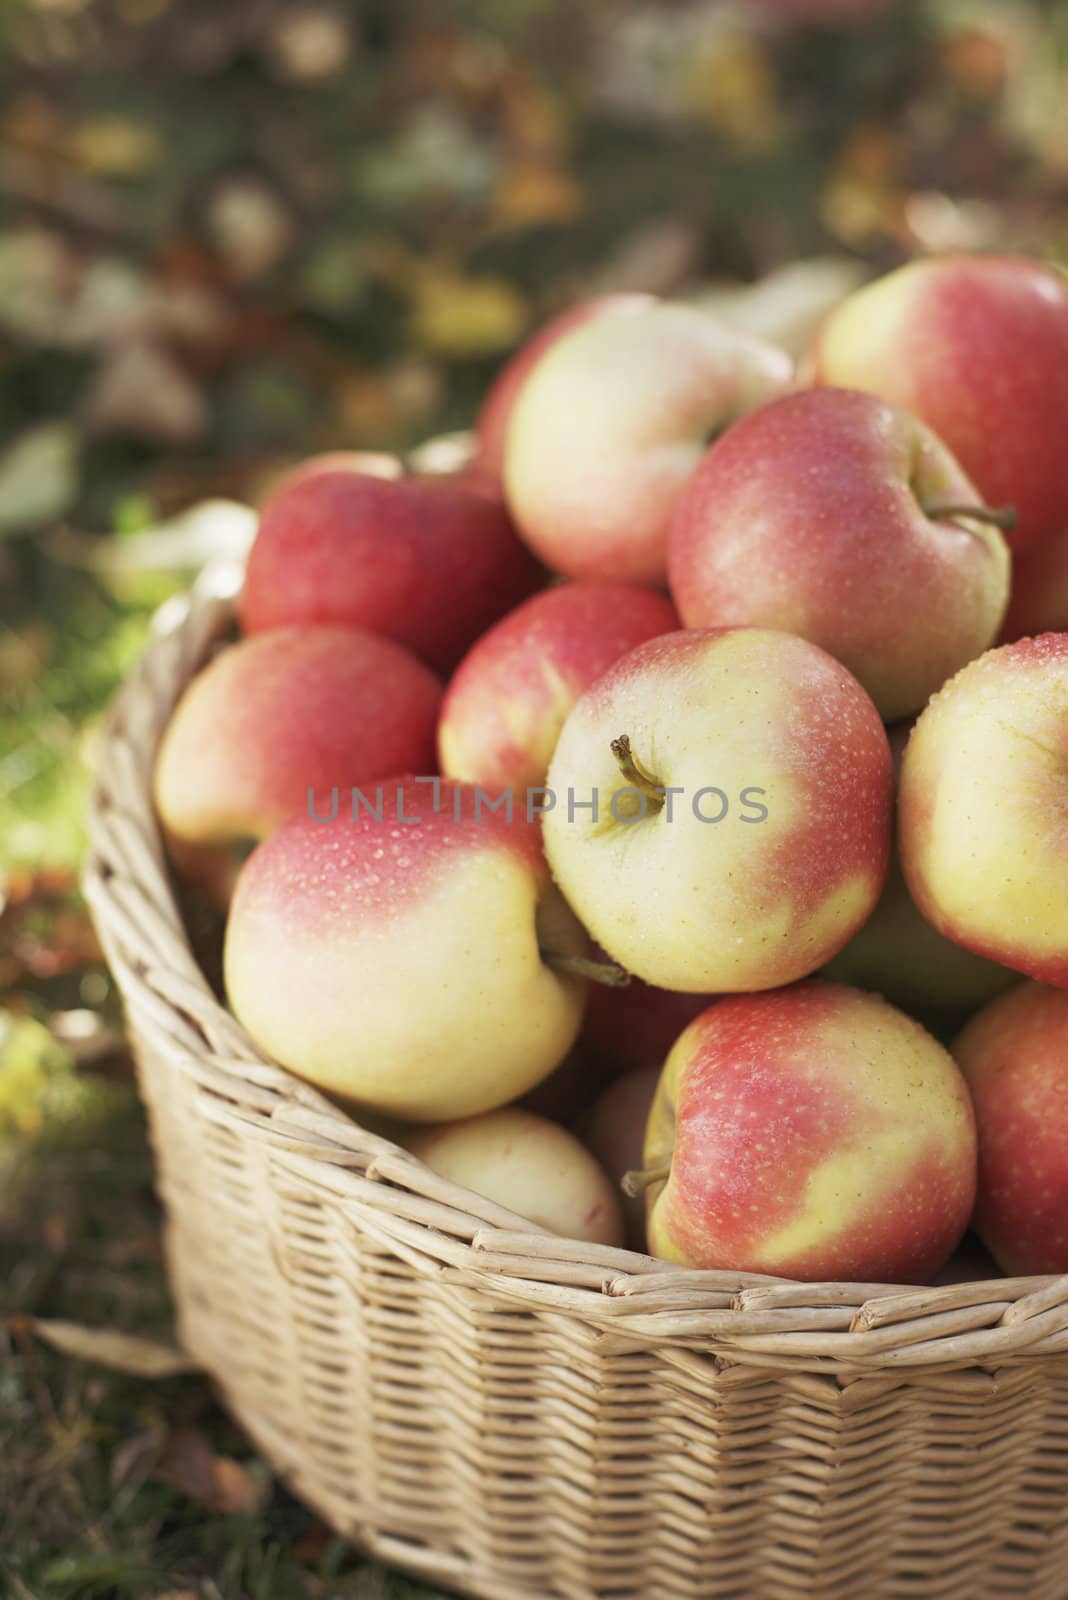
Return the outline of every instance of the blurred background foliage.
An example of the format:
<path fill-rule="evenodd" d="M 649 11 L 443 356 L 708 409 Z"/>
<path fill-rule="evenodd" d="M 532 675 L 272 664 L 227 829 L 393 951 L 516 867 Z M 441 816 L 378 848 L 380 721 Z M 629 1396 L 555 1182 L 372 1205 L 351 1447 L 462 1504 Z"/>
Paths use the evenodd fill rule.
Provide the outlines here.
<path fill-rule="evenodd" d="M 1068 260 L 1068 8 L 1057 0 L 589 0 L 2 0 L 0 10 L 0 1238 L 6 1345 L 0 1371 L 0 1578 L 14 1596 L 361 1596 L 368 1600 L 421 1592 L 360 1561 L 287 1498 L 224 1421 L 196 1376 L 138 1377 L 157 1358 L 52 1328 L 55 1318 L 165 1337 L 168 1317 L 150 1172 L 112 993 L 75 887 L 94 731 L 108 697 L 141 646 L 151 609 L 236 536 L 232 501 L 254 503 L 281 468 L 301 455 L 335 446 L 397 448 L 469 422 L 493 369 L 541 318 L 573 299 L 613 287 L 689 294 L 772 275 L 799 258 L 832 257 L 880 271 L 921 250 L 1013 248 Z"/>

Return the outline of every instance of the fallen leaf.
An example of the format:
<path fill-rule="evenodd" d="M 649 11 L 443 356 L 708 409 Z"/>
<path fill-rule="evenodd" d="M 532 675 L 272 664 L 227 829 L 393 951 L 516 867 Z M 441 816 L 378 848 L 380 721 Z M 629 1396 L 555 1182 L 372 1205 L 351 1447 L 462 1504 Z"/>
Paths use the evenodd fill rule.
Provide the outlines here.
<path fill-rule="evenodd" d="M 174 443 L 186 443 L 203 434 L 208 425 L 208 408 L 200 389 L 167 351 L 149 342 L 134 342 L 113 351 L 97 374 L 87 402 L 86 415 L 89 426 L 97 433 L 112 434 L 117 433 Z"/>
<path fill-rule="evenodd" d="M 261 1504 L 267 1487 L 265 1478 L 252 1472 L 233 1458 L 216 1455 L 204 1434 L 192 1427 L 184 1426 L 174 1431 L 153 1474 L 155 1480 L 177 1490 L 193 1500 L 220 1514 L 252 1513 Z"/>
<path fill-rule="evenodd" d="M 70 141 L 71 153 L 75 160 L 90 171 L 104 176 L 126 178 L 139 176 L 157 163 L 160 153 L 159 139 L 153 127 L 111 114 L 106 114 L 86 120 L 73 130 Z"/>
<path fill-rule="evenodd" d="M 274 266 L 286 253 L 294 236 L 294 224 L 289 212 L 266 185 L 254 179 L 235 179 L 226 182 L 217 189 L 208 204 L 207 221 L 213 239 L 233 277 L 242 282 L 256 278 Z"/>
<path fill-rule="evenodd" d="M 503 174 L 494 197 L 493 208 L 495 225 L 501 230 L 548 225 L 562 225 L 573 221 L 582 213 L 585 203 L 585 193 L 582 185 L 574 175 L 550 164 L 524 162 L 507 169 Z"/>
<path fill-rule="evenodd" d="M 45 422 L 19 434 L 0 456 L 0 537 L 32 528 L 59 518 L 71 507 L 77 492 L 79 468 L 79 436 L 73 425 L 67 422 Z"/>
<path fill-rule="evenodd" d="M 20 1315 L 11 1319 L 9 1325 L 13 1331 L 31 1333 L 59 1352 L 99 1364 L 128 1375 L 150 1379 L 162 1379 L 199 1370 L 198 1364 L 177 1346 L 105 1327 L 95 1327 L 58 1319 L 43 1319 Z"/>
<path fill-rule="evenodd" d="M 466 277 L 447 271 L 429 270 L 418 279 L 413 310 L 414 335 L 421 348 L 451 357 L 465 357 L 497 353 L 513 346 L 525 330 L 528 319 L 528 307 L 523 297 L 512 283 L 503 278 L 484 276 Z"/>

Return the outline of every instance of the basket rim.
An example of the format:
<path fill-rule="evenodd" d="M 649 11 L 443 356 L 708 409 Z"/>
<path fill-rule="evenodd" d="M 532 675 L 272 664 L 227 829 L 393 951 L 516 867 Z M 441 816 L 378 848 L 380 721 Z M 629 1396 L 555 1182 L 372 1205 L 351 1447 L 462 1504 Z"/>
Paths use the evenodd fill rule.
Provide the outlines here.
<path fill-rule="evenodd" d="M 231 624 L 242 569 L 232 562 L 208 566 L 188 593 L 174 596 L 157 611 L 145 651 L 115 697 L 99 741 L 89 811 L 89 847 L 83 873 L 84 892 L 140 1047 L 162 1055 L 187 1078 L 202 1113 L 262 1142 L 293 1178 L 339 1203 L 358 1202 L 360 1227 L 371 1226 L 410 1267 L 488 1290 L 508 1308 L 573 1315 L 634 1347 L 671 1348 L 678 1362 L 710 1356 L 724 1367 L 757 1365 L 829 1373 L 851 1381 L 876 1374 L 900 1382 L 916 1369 L 1004 1368 L 1024 1358 L 1068 1358 L 1068 1275 L 986 1279 L 940 1286 L 802 1281 L 755 1274 L 688 1269 L 627 1250 L 560 1238 L 440 1176 L 390 1140 L 367 1130 L 314 1089 L 261 1052 L 216 996 L 194 958 L 180 912 L 152 802 L 151 777 L 157 743 L 180 693 Z"/>

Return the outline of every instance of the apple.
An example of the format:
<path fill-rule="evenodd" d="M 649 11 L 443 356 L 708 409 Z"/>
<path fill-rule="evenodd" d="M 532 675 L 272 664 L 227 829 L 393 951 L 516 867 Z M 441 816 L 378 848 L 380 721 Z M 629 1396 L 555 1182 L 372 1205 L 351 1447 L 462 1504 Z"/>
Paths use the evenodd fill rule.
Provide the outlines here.
<path fill-rule="evenodd" d="M 786 396 L 735 423 L 708 451 L 680 498 L 669 541 L 669 584 L 683 623 L 690 628 L 748 624 L 794 632 L 823 647 L 854 672 L 888 722 L 916 711 L 953 672 L 993 644 L 1007 605 L 1010 576 L 1009 547 L 966 476 L 931 430 L 893 405 L 855 390 L 824 388 Z"/>
<path fill-rule="evenodd" d="M 899 792 L 899 835 L 901 858 L 909 888 L 922 914 L 940 932 L 978 954 L 1054 986 L 1068 987 L 1068 818 L 1065 806 L 1068 756 L 1068 634 L 1047 634 L 994 649 L 961 670 L 933 699 L 916 723 L 904 755 Z"/>
<path fill-rule="evenodd" d="M 518 1107 L 510 1107 L 419 1131 L 405 1140 L 406 1147 L 437 1174 L 480 1195 L 557 1235 L 616 1247 L 624 1243 L 620 1200 L 605 1173 L 579 1139 L 557 1124 Z"/>
<path fill-rule="evenodd" d="M 224 854 L 212 846 L 264 837 L 310 804 L 328 803 L 331 787 L 375 781 L 403 770 L 427 771 L 434 763 L 434 735 L 442 688 L 436 677 L 404 647 L 361 630 L 331 627 L 284 628 L 241 641 L 221 651 L 185 690 L 163 736 L 154 768 L 154 801 L 174 854 L 187 873 L 225 896 Z"/>
<path fill-rule="evenodd" d="M 287 625 L 323 623 L 367 628 L 406 645 L 436 671 L 448 672 L 483 630 L 540 585 L 539 569 L 517 538 L 499 498 L 465 481 L 443 476 L 391 480 L 352 470 L 324 470 L 306 474 L 280 489 L 263 507 L 238 607 L 242 628 L 250 635 Z"/>
<path fill-rule="evenodd" d="M 477 469 L 499 480 L 502 472 L 507 434 L 511 416 L 519 391 L 537 362 L 563 335 L 586 322 L 604 316 L 626 314 L 655 303 L 655 296 L 636 292 L 619 292 L 598 296 L 572 305 L 548 320 L 527 340 L 504 366 L 489 389 L 475 423 L 476 448 L 474 464 Z"/>
<path fill-rule="evenodd" d="M 337 450 L 318 454 L 296 463 L 279 476 L 270 489 L 272 496 L 294 485 L 325 473 L 350 472 L 395 481 L 405 476 L 404 464 L 399 457 L 385 452 Z"/>
<path fill-rule="evenodd" d="M 257 1044 L 282 1065 L 355 1106 L 413 1121 L 436 1121 L 473 1115 L 513 1100 L 552 1073 L 578 1034 L 586 992 L 581 977 L 586 938 L 548 875 L 536 819 L 485 810 L 475 789 L 445 781 L 408 778 L 358 791 L 331 821 L 298 816 L 256 848 L 242 869 L 232 903 L 224 952 L 226 986 L 233 1012 Z"/>
<path fill-rule="evenodd" d="M 711 992 L 768 988 L 803 977 L 831 958 L 868 917 L 884 884 L 890 840 L 892 775 L 887 736 L 873 703 L 849 672 L 818 647 L 792 635 L 757 629 L 679 631 L 648 642 L 621 659 L 580 698 L 565 724 L 550 768 L 543 834 L 554 874 L 575 911 L 610 958 L 646 982 L 666 989 Z"/>
<path fill-rule="evenodd" d="M 952 1047 L 972 1093 L 978 1128 L 978 1192 L 973 1226 L 1003 1271 L 1009 1275 L 1068 1274 L 1068 992 L 1027 981 L 992 1002 L 971 1020 Z"/>
<path fill-rule="evenodd" d="M 663 596 L 638 586 L 604 582 L 560 584 L 530 598 L 476 641 L 452 678 L 442 710 L 438 743 L 442 771 L 452 777 L 486 786 L 524 791 L 542 784 L 561 728 L 576 699 L 616 660 L 642 641 L 679 628 L 674 609 Z"/>
<path fill-rule="evenodd" d="M 938 1034 L 959 1025 L 975 1010 L 1019 980 L 1019 975 L 966 949 L 940 934 L 924 919 L 909 892 L 895 844 L 885 888 L 870 918 L 850 941 L 822 970 L 822 977 L 881 993 L 888 1001 L 925 1022 Z M 891 752 L 897 771 L 910 730 L 908 724 L 889 730 Z"/>
<path fill-rule="evenodd" d="M 828 318 L 814 346 L 814 373 L 818 382 L 863 389 L 884 396 L 919 417 L 942 438 L 989 504 L 1014 506 L 1019 520 L 1010 541 L 1020 548 L 1038 543 L 1068 527 L 1068 451 L 1065 447 L 1065 417 L 1068 413 L 1068 278 L 1051 266 L 1019 257 L 952 256 L 913 262 L 850 295 Z"/>
<path fill-rule="evenodd" d="M 594 1107 L 586 1134 L 586 1146 L 617 1187 L 627 1174 L 641 1167 L 646 1127 L 660 1077 L 660 1066 L 646 1066 L 625 1073 L 605 1088 Z M 622 1204 L 626 1241 L 633 1250 L 645 1251 L 645 1205 L 643 1197 L 639 1195 L 625 1195 Z"/>
<path fill-rule="evenodd" d="M 921 1020 L 939 1034 L 960 1025 L 971 1013 L 1020 980 L 1018 973 L 978 955 L 940 934 L 921 914 L 909 892 L 899 860 L 895 852 L 884 891 L 869 919 L 840 953 L 822 969 L 822 977 L 880 993 L 885 999 Z"/>
<path fill-rule="evenodd" d="M 608 1065 L 591 1059 L 582 1048 L 580 1041 L 554 1071 L 521 1098 L 520 1104 L 527 1109 L 564 1126 L 574 1128 L 580 1125 L 591 1109 L 601 1090 L 615 1076 Z M 600 990 L 604 985 L 595 982 L 590 984 L 590 993 Z"/>
<path fill-rule="evenodd" d="M 1068 631 L 1068 525 L 1060 533 L 1035 550 L 1025 551 L 1014 558 L 1010 601 L 999 641 L 1008 643 L 1047 632 Z"/>
<path fill-rule="evenodd" d="M 680 1033 L 709 1003 L 707 993 L 690 993 L 661 989 L 633 978 L 625 987 L 591 986 L 579 1043 L 580 1050 L 595 1067 L 613 1074 L 627 1073 L 650 1066 L 660 1068 Z"/>
<path fill-rule="evenodd" d="M 923 1282 L 943 1266 L 966 1229 L 976 1190 L 976 1132 L 968 1090 L 950 1055 L 920 1025 L 876 996 L 819 979 L 772 993 L 727 997 L 698 1017 L 679 1039 L 663 1069 L 644 1142 L 645 1170 L 632 1185 L 647 1188 L 649 1246 L 653 1255 L 694 1268 L 754 1272 L 807 1280 Z"/>
<path fill-rule="evenodd" d="M 665 579 L 667 534 L 674 507 L 712 432 L 783 391 L 792 378 L 792 363 L 785 353 L 683 304 L 655 302 L 626 314 L 591 319 L 559 338 L 534 366 L 513 403 L 505 450 L 504 482 L 507 501 L 522 535 L 546 565 L 567 576 L 660 584 Z"/>

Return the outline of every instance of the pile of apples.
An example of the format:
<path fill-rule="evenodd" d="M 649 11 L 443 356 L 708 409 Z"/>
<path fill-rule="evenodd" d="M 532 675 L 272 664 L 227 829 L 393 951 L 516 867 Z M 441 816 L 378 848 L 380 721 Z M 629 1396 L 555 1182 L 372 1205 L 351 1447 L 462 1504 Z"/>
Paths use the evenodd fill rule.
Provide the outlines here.
<path fill-rule="evenodd" d="M 942 1269 L 970 1223 L 1006 1273 L 1068 1272 L 1068 630 L 1068 566 L 1068 280 L 1055 268 L 1017 258 L 965 257 L 917 261 L 854 293 L 832 311 L 803 362 L 688 305 L 623 294 L 581 304 L 548 324 L 504 369 L 485 400 L 470 455 L 447 473 L 412 473 L 391 456 L 317 457 L 286 477 L 263 508 L 238 609 L 241 631 L 187 688 L 162 742 L 154 778 L 158 812 L 176 866 L 228 905 L 224 976 L 232 1010 L 263 1050 L 446 1175 L 549 1230 L 690 1265 L 812 1279 L 925 1282 Z"/>

